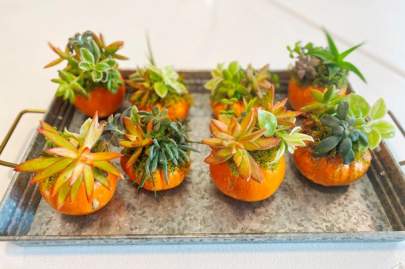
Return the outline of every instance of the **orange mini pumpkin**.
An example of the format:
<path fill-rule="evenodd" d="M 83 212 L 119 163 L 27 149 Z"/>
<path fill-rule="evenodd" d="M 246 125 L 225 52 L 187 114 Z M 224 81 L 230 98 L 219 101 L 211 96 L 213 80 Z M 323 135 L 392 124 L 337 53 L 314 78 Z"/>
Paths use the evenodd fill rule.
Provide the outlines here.
<path fill-rule="evenodd" d="M 215 118 L 218 118 L 221 114 L 222 112 L 227 111 L 232 111 L 236 117 L 239 117 L 242 113 L 244 111 L 245 107 L 244 103 L 242 101 L 238 101 L 228 105 L 229 104 L 225 104 L 218 102 L 214 102 L 214 100 L 211 104 L 212 110 Z"/>
<path fill-rule="evenodd" d="M 347 185 L 361 178 L 367 171 L 370 166 L 372 157 L 368 149 L 359 159 L 355 160 L 348 164 L 344 164 L 342 158 L 338 156 L 333 156 L 315 157 L 310 147 L 302 147 L 304 148 L 299 148 L 294 152 L 293 157 L 297 168 L 305 177 L 315 183 L 325 186 L 342 186 Z"/>
<path fill-rule="evenodd" d="M 263 179 L 261 183 L 253 179 L 247 180 L 238 175 L 235 175 L 230 167 L 227 163 L 213 164 L 209 165 L 213 182 L 220 191 L 226 195 L 238 200 L 249 202 L 254 202 L 264 200 L 271 196 L 279 187 L 284 179 L 286 167 L 284 155 L 272 169 L 260 168 L 263 175 Z"/>
<path fill-rule="evenodd" d="M 103 118 L 107 117 L 117 111 L 121 106 L 123 102 L 125 95 L 125 86 L 122 84 L 115 94 L 105 88 L 101 87 L 97 87 L 89 92 L 88 96 L 77 95 L 74 102 L 74 106 L 83 113 L 89 116 L 94 116 L 98 112 L 99 117 Z"/>
<path fill-rule="evenodd" d="M 190 102 L 187 100 L 182 98 L 174 102 L 173 102 L 165 106 L 160 103 L 156 103 L 154 106 L 150 105 L 137 105 L 137 108 L 142 111 L 148 111 L 148 112 L 152 111 L 153 107 L 156 107 L 160 109 L 160 110 L 167 109 L 168 118 L 174 121 L 176 120 L 183 121 L 187 119 L 190 107 Z"/>
<path fill-rule="evenodd" d="M 58 207 L 58 198 L 56 195 L 52 195 L 52 193 L 45 183 L 41 183 L 39 189 L 42 196 L 48 204 L 59 212 L 68 215 L 87 215 L 95 212 L 105 207 L 112 198 L 116 190 L 117 180 L 118 182 L 118 177 L 112 174 L 108 174 L 106 178 L 110 185 L 105 186 L 97 182 L 94 184 L 94 188 L 92 198 L 88 199 L 85 186 L 82 183 L 78 191 L 77 196 L 73 199 L 68 198 L 61 207 Z"/>
<path fill-rule="evenodd" d="M 310 85 L 305 86 L 299 85 L 299 83 L 296 78 L 292 78 L 289 80 L 288 87 L 288 99 L 289 103 L 293 109 L 298 111 L 302 109 L 304 107 L 313 103 L 315 100 L 313 96 L 313 92 L 314 90 L 323 93 L 325 92 L 326 88 L 318 87 L 317 87 Z M 342 96 L 346 95 L 346 88 L 339 90 L 339 95 L 343 95 Z"/>
<path fill-rule="evenodd" d="M 154 171 L 152 176 L 153 180 L 146 180 L 143 184 L 142 188 L 149 191 L 162 191 L 172 189 L 180 185 L 184 181 L 185 177 L 188 173 L 188 168 L 180 168 L 176 167 L 173 171 L 169 171 L 167 182 L 164 178 L 163 170 L 161 169 Z M 130 179 L 139 185 L 142 184 L 142 180 L 140 176 L 136 174 L 135 170 L 133 166 L 127 166 L 128 161 L 128 157 L 124 155 L 121 159 L 121 165 L 123 169 Z"/>

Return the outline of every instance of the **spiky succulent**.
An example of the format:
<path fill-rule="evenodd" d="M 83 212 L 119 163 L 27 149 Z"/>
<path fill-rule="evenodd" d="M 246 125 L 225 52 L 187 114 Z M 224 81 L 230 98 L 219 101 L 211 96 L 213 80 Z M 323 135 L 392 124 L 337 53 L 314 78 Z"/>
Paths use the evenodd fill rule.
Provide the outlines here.
<path fill-rule="evenodd" d="M 81 127 L 80 133 L 75 133 L 67 131 L 59 132 L 54 128 L 43 121 L 38 130 L 45 138 L 47 142 L 47 146 L 42 156 L 27 161 L 21 164 L 16 167 L 16 171 L 31 172 L 35 173 L 31 181 L 34 183 L 45 183 L 53 196 L 57 195 L 57 207 L 61 208 L 70 194 L 70 200 L 75 200 L 81 185 L 84 184 L 88 201 L 92 201 L 94 183 L 97 182 L 109 188 L 110 183 L 107 177 L 108 173 L 121 177 L 119 170 L 109 161 L 119 157 L 121 153 L 112 152 L 108 152 L 106 146 L 99 140 L 104 128 L 104 124 L 99 124 L 97 116 L 92 119 L 86 120 Z"/>
<path fill-rule="evenodd" d="M 52 79 L 52 82 L 59 84 L 56 95 L 62 97 L 66 100 L 73 102 L 77 94 L 86 95 L 96 86 L 103 86 L 114 94 L 123 83 L 118 67 L 117 59 L 122 60 L 127 59 L 126 57 L 116 53 L 125 44 L 121 41 L 116 41 L 106 46 L 102 34 L 98 35 L 88 30 L 82 34 L 78 33 L 69 39 L 64 51 L 56 47 L 49 43 L 49 46 L 59 57 L 46 65 L 45 68 L 51 67 L 65 61 L 67 62 L 66 67 L 58 72 L 59 74 L 58 78 Z"/>
<path fill-rule="evenodd" d="M 250 65 L 244 70 L 237 61 L 232 62 L 226 67 L 222 64 L 220 64 L 211 72 L 212 78 L 205 84 L 205 88 L 211 91 L 211 100 L 229 105 L 235 102 L 245 100 L 247 102 L 256 97 L 261 98 L 269 91 L 275 88 L 279 81 L 277 76 L 269 72 L 268 64 L 257 70 Z"/>
<path fill-rule="evenodd" d="M 113 130 L 121 137 L 119 144 L 124 148 L 122 153 L 129 157 L 126 165 L 131 168 L 135 169 L 137 176 L 141 181 L 140 188 L 146 180 L 153 180 L 153 173 L 158 170 L 162 170 L 164 179 L 167 183 L 169 173 L 172 168 L 189 166 L 190 162 L 189 154 L 191 150 L 195 150 L 191 147 L 191 142 L 188 140 L 185 125 L 180 122 L 170 120 L 167 116 L 166 110 L 160 111 L 156 108 L 149 112 L 138 111 L 135 105 L 121 115 L 117 115 L 109 118 L 109 130 Z"/>
<path fill-rule="evenodd" d="M 277 163 L 284 153 L 288 150 L 292 151 L 298 146 L 304 146 L 306 141 L 312 140 L 309 136 L 299 133 L 299 129 L 294 129 L 290 132 L 285 127 L 278 125 L 276 116 L 272 113 L 262 109 L 252 108 L 246 115 L 239 120 L 234 117 L 220 117 L 220 120 L 212 119 L 210 126 L 211 132 L 213 137 L 205 139 L 201 142 L 211 147 L 212 153 L 204 160 L 210 164 L 217 164 L 227 162 L 231 165 L 235 166 L 240 176 L 246 180 L 253 179 L 259 182 L 263 182 L 263 174 L 261 166 Z M 266 163 L 263 163 L 261 159 L 264 155 Z"/>
<path fill-rule="evenodd" d="M 318 156 L 336 155 L 340 156 L 345 164 L 349 164 L 367 149 L 375 149 L 380 143 L 382 138 L 390 138 L 394 136 L 395 130 L 394 126 L 390 123 L 382 119 L 386 115 L 387 109 L 384 100 L 380 99 L 371 107 L 363 97 L 355 94 L 352 94 L 338 99 L 325 107 L 325 102 L 319 106 L 313 105 L 306 110 L 310 112 L 312 123 L 308 127 L 312 128 L 310 131 L 317 141 L 314 146 L 314 154 Z M 328 94 L 328 91 L 320 96 Z M 325 97 L 320 99 L 324 100 Z"/>
<path fill-rule="evenodd" d="M 144 68 L 139 68 L 136 72 L 131 75 L 127 81 L 127 84 L 132 87 L 135 91 L 130 99 L 132 103 L 142 108 L 149 107 L 159 103 L 169 104 L 179 98 L 186 98 L 186 100 L 190 101 L 190 96 L 186 87 L 178 73 L 171 66 L 167 66 L 160 68 L 151 63 Z"/>
<path fill-rule="evenodd" d="M 351 63 L 345 60 L 347 56 L 360 47 L 362 43 L 348 49 L 342 52 L 339 52 L 333 38 L 325 29 L 324 31 L 328 45 L 326 48 L 315 46 L 311 43 L 307 43 L 306 45 L 302 45 L 301 42 L 296 42 L 294 47 L 287 46 L 291 58 L 296 59 L 295 64 L 292 69 L 293 73 L 300 83 L 306 85 L 313 85 L 321 87 L 335 87 L 339 88 L 346 87 L 348 82 L 347 78 L 350 71 L 355 74 L 362 80 L 366 81 L 363 75 L 357 67 Z"/>

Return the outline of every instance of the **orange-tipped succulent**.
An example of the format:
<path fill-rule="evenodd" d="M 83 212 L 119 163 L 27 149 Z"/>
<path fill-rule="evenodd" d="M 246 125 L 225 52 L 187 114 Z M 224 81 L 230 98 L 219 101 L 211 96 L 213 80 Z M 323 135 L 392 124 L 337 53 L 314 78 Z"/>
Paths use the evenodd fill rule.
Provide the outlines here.
<path fill-rule="evenodd" d="M 229 196 L 239 200 L 252 202 L 266 199 L 274 193 L 280 185 L 285 175 L 285 163 L 284 154 L 287 150 L 293 152 L 297 146 L 304 146 L 306 141 L 312 140 L 312 138 L 299 132 L 299 128 L 295 128 L 290 131 L 291 127 L 283 125 L 285 121 L 278 123 L 278 118 L 272 113 L 263 109 L 252 108 L 246 115 L 239 120 L 234 117 L 222 117 L 218 120 L 212 119 L 210 126 L 212 137 L 201 141 L 211 147 L 211 153 L 205 160 L 209 165 L 213 181 L 220 191 Z M 286 122 L 290 123 L 294 119 L 290 119 Z M 290 118 L 296 118 L 292 114 Z"/>
<path fill-rule="evenodd" d="M 97 115 L 92 119 L 86 120 L 81 127 L 80 133 L 75 133 L 67 131 L 59 132 L 55 128 L 42 121 L 38 131 L 45 137 L 47 144 L 42 156 L 27 161 L 18 165 L 15 170 L 22 172 L 33 172 L 32 183 L 39 184 L 42 197 L 54 208 L 61 213 L 69 215 L 84 215 L 92 213 L 104 207 L 111 199 L 115 192 L 117 180 L 121 177 L 120 172 L 110 161 L 121 156 L 120 153 L 112 152 L 108 152 L 106 144 L 100 140 L 105 124 L 99 124 Z"/>
<path fill-rule="evenodd" d="M 128 116 L 124 111 L 123 115 L 117 115 L 113 118 L 109 118 L 109 128 L 119 134 L 120 138 L 119 144 L 123 147 L 121 161 L 121 166 L 131 180 L 132 180 L 141 188 L 151 191 L 159 191 L 171 189 L 181 184 L 184 180 L 188 172 L 190 164 L 189 154 L 192 149 L 186 135 L 185 125 L 178 121 L 172 121 L 168 118 L 166 110 L 161 111 L 155 107 L 151 112 L 139 111 L 134 106 Z"/>

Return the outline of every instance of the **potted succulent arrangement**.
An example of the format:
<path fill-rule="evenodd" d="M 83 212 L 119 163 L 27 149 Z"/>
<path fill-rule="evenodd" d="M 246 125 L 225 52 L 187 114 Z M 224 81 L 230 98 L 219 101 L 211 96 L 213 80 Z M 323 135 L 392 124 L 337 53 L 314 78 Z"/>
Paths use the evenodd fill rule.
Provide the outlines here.
<path fill-rule="evenodd" d="M 320 185 L 329 186 L 338 186 L 347 185 L 361 178 L 367 171 L 370 165 L 372 157 L 370 151 L 376 148 L 380 144 L 381 140 L 393 137 L 395 132 L 394 126 L 388 122 L 383 120 L 387 110 L 385 103 L 383 99 L 379 99 L 374 105 L 370 106 L 364 98 L 355 94 L 351 94 L 344 97 L 340 96 L 333 89 L 329 89 L 324 93 L 316 96 L 317 102 L 303 108 L 308 112 L 304 121 L 303 126 L 305 132 L 314 137 L 314 142 L 296 150 L 293 155 L 297 169 L 308 179 Z"/>
<path fill-rule="evenodd" d="M 137 110 L 136 105 L 121 114 L 109 118 L 109 130 L 113 131 L 119 138 L 119 145 L 123 147 L 121 161 L 121 166 L 131 180 L 133 180 L 139 187 L 149 191 L 159 191 L 171 189 L 180 185 L 184 180 L 188 172 L 190 164 L 190 151 L 193 150 L 191 143 L 188 139 L 185 125 L 179 121 L 172 121 L 167 114 L 167 110 L 161 110 L 155 107 L 149 112 Z"/>
<path fill-rule="evenodd" d="M 56 95 L 73 103 L 76 108 L 88 116 L 94 116 L 97 111 L 100 118 L 106 117 L 118 110 L 123 101 L 125 93 L 125 85 L 118 68 L 117 60 L 123 60 L 128 58 L 116 52 L 125 44 L 121 41 L 116 41 L 108 45 L 105 44 L 102 34 L 98 35 L 90 31 L 87 31 L 81 34 L 79 32 L 69 39 L 64 51 L 49 43 L 50 48 L 60 57 L 47 64 L 44 68 L 49 68 L 65 61 L 68 63 L 64 68 L 58 71 L 58 78 L 52 79 L 52 82 L 59 84 Z"/>
<path fill-rule="evenodd" d="M 350 72 L 356 74 L 362 81 L 366 82 L 365 78 L 358 68 L 350 62 L 346 61 L 346 57 L 361 46 L 361 43 L 342 52 L 339 52 L 334 41 L 329 33 L 325 31 L 328 46 L 326 48 L 316 46 L 310 42 L 303 46 L 300 42 L 295 43 L 294 47 L 287 47 L 291 58 L 295 60 L 291 73 L 291 77 L 288 86 L 288 97 L 290 105 L 296 110 L 298 110 L 314 101 L 313 93 L 322 93 L 328 88 L 334 87 L 339 91 L 341 95 L 345 95 L 348 83 L 348 76 Z"/>
<path fill-rule="evenodd" d="M 244 70 L 237 61 L 231 62 L 226 68 L 223 64 L 219 64 L 211 73 L 212 77 L 205 85 L 206 89 L 211 91 L 211 105 L 214 116 L 218 118 L 220 114 L 232 114 L 237 117 L 241 115 L 242 112 L 246 110 L 246 107 L 252 99 L 256 98 L 260 99 L 269 91 L 275 88 L 278 83 L 278 77 L 275 75 L 270 73 L 268 66 L 268 64 L 257 70 L 250 65 Z"/>
<path fill-rule="evenodd" d="M 182 121 L 186 119 L 192 102 L 192 99 L 180 75 L 176 72 L 172 66 L 158 67 L 155 63 L 149 43 L 148 44 L 150 57 L 149 58 L 149 63 L 146 67 L 137 69 L 134 73 L 130 75 L 127 84 L 133 88 L 134 92 L 130 98 L 131 103 L 137 106 L 139 110 L 150 111 L 155 107 L 162 109 L 167 109 L 168 117 L 172 120 L 178 120 Z"/>
<path fill-rule="evenodd" d="M 243 112 L 240 118 L 233 116 L 222 115 L 218 119 L 212 119 L 210 126 L 212 137 L 205 139 L 201 142 L 211 147 L 211 153 L 204 161 L 209 164 L 212 179 L 217 188 L 226 195 L 238 200 L 250 202 L 260 201 L 269 197 L 278 189 L 284 178 L 286 168 L 285 155 L 287 151 L 291 153 L 298 147 L 305 146 L 307 141 L 313 141 L 311 137 L 300 132 L 300 127 L 295 127 L 296 112 L 288 111 L 284 106 L 287 100 L 273 104 L 274 98 L 270 97 L 266 107 L 254 107 L 248 108 L 248 113 Z"/>
<path fill-rule="evenodd" d="M 104 207 L 111 199 L 115 193 L 117 181 L 121 176 L 120 172 L 110 161 L 121 156 L 121 154 L 116 152 L 109 152 L 106 143 L 100 139 L 105 124 L 99 124 L 97 115 L 92 119 L 87 119 L 80 128 L 80 133 L 75 133 L 67 131 L 60 132 L 43 121 L 38 130 L 45 138 L 47 143 L 42 155 L 38 158 L 32 159 L 20 164 L 16 167 L 16 171 L 23 172 L 31 172 L 35 174 L 31 179 L 32 183 L 39 184 L 39 189 L 42 196 L 49 205 L 61 213 L 69 215 L 85 215 L 90 214 Z"/>

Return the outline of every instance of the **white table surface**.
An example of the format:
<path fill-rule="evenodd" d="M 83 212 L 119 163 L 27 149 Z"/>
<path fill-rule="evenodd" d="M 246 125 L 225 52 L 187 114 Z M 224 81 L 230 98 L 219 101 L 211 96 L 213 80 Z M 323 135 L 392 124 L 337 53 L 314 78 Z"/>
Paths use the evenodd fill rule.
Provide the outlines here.
<path fill-rule="evenodd" d="M 211 68 L 217 63 L 237 59 L 243 64 L 252 63 L 258 66 L 269 62 L 273 69 L 287 68 L 289 60 L 285 47 L 297 40 L 324 42 L 322 33 L 316 28 L 322 24 L 338 37 L 339 45 L 343 48 L 363 40 L 368 43 L 359 53 L 350 58 L 363 70 L 368 79 L 367 86 L 354 77 L 351 81 L 355 88 L 372 102 L 382 95 L 404 126 L 405 76 L 405 2 L 376 0 L 338 1 L 305 0 L 279 1 L 262 0 L 252 1 L 210 0 L 136 1 L 125 0 L 105 1 L 48 1 L 0 0 L 0 119 L 0 137 L 4 136 L 15 115 L 23 108 L 46 108 L 53 97 L 55 86 L 48 80 L 56 75 L 55 69 L 43 70 L 42 66 L 54 57 L 46 45 L 46 41 L 51 41 L 56 45 L 63 46 L 69 36 L 76 32 L 89 29 L 103 33 L 108 41 L 120 39 L 127 41 L 123 52 L 132 59 L 123 63 L 122 67 L 133 67 L 146 63 L 145 31 L 149 32 L 156 58 L 160 64 L 171 64 L 178 68 L 198 69 Z M 0 268 L 74 268 L 142 268 L 245 268 L 250 267 L 275 268 L 400 268 L 405 262 L 405 242 L 397 243 L 330 243 L 282 244 L 134 246 L 60 247 L 44 247 L 26 248 L 7 243 L 0 243 Z M 24 142 L 32 133 L 39 116 L 29 116 L 24 119 L 2 157 L 15 162 L 24 149 Z M 404 140 L 399 134 L 389 143 L 397 159 L 405 159 Z M 12 171 L 0 167 L 0 197 L 8 185 Z"/>

